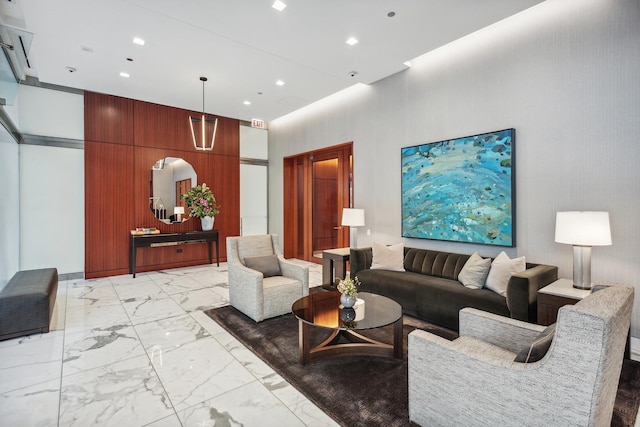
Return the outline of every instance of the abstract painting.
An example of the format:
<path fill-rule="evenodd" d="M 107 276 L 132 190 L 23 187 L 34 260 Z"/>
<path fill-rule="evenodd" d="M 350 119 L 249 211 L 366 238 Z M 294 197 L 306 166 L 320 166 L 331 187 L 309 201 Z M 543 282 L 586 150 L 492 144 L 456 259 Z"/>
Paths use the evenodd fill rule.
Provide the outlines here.
<path fill-rule="evenodd" d="M 515 247 L 515 144 L 515 129 L 497 131 L 454 139 L 401 148 L 402 192 L 402 237 L 451 241 Z"/>

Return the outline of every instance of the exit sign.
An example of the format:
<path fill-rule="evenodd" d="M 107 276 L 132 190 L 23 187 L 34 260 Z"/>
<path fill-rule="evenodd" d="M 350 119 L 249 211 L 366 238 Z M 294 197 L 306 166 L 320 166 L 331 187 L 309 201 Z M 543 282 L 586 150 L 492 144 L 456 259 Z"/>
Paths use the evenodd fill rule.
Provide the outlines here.
<path fill-rule="evenodd" d="M 264 129 L 265 127 L 265 123 L 263 120 L 259 119 L 252 119 L 251 124 L 252 127 L 257 128 Z"/>

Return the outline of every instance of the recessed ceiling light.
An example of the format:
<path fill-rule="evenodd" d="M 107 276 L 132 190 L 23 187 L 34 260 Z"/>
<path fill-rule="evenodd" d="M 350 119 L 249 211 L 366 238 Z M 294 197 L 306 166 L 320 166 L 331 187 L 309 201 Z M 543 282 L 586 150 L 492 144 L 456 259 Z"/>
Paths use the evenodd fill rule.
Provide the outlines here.
<path fill-rule="evenodd" d="M 120 76 L 125 78 L 129 78 L 131 76 L 128 73 L 124 72 L 120 72 Z"/>
<path fill-rule="evenodd" d="M 134 37 L 133 39 L 133 43 L 135 44 L 142 45 L 140 46 L 145 45 L 145 40 L 142 39 L 138 37 Z"/>
<path fill-rule="evenodd" d="M 346 43 L 352 46 L 358 43 L 359 41 L 354 37 L 350 37 L 350 38 L 346 40 Z"/>
<path fill-rule="evenodd" d="M 251 102 L 247 100 L 246 100 L 242 103 L 245 105 L 251 105 Z"/>
<path fill-rule="evenodd" d="M 282 11 L 287 6 L 286 4 L 279 0 L 277 0 L 272 4 L 272 8 L 277 9 L 275 10 Z"/>
<path fill-rule="evenodd" d="M 276 85 L 281 86 L 282 86 L 286 83 L 285 82 L 281 80 L 277 80 L 276 83 Z"/>

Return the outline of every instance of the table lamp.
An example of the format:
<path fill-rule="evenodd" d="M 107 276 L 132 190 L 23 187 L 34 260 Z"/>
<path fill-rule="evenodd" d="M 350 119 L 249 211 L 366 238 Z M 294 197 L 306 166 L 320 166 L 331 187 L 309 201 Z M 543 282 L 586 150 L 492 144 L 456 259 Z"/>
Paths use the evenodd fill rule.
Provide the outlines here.
<path fill-rule="evenodd" d="M 182 222 L 181 215 L 184 214 L 184 207 L 180 206 L 176 206 L 178 207 L 174 207 L 174 215 L 176 215 L 176 221 L 178 222 Z"/>
<path fill-rule="evenodd" d="M 569 244 L 573 245 L 573 287 L 580 289 L 591 289 L 591 246 L 604 246 L 612 244 L 609 221 L 609 216 L 608 212 L 591 212 L 571 211 L 569 212 L 557 212 L 556 218 L 555 241 L 559 243 Z"/>
<path fill-rule="evenodd" d="M 350 226 L 350 247 L 355 249 L 357 246 L 357 227 L 365 225 L 364 213 L 364 209 L 343 208 L 342 219 L 342 226 Z"/>

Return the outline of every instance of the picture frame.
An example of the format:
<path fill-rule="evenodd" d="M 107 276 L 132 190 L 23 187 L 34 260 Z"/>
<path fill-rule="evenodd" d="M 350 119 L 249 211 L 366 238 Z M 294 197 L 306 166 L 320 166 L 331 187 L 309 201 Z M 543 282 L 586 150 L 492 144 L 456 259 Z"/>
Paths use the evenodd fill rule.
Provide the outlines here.
<path fill-rule="evenodd" d="M 515 129 L 511 128 L 485 133 L 401 148 L 402 237 L 406 237 L 511 247 L 515 247 Z"/>

